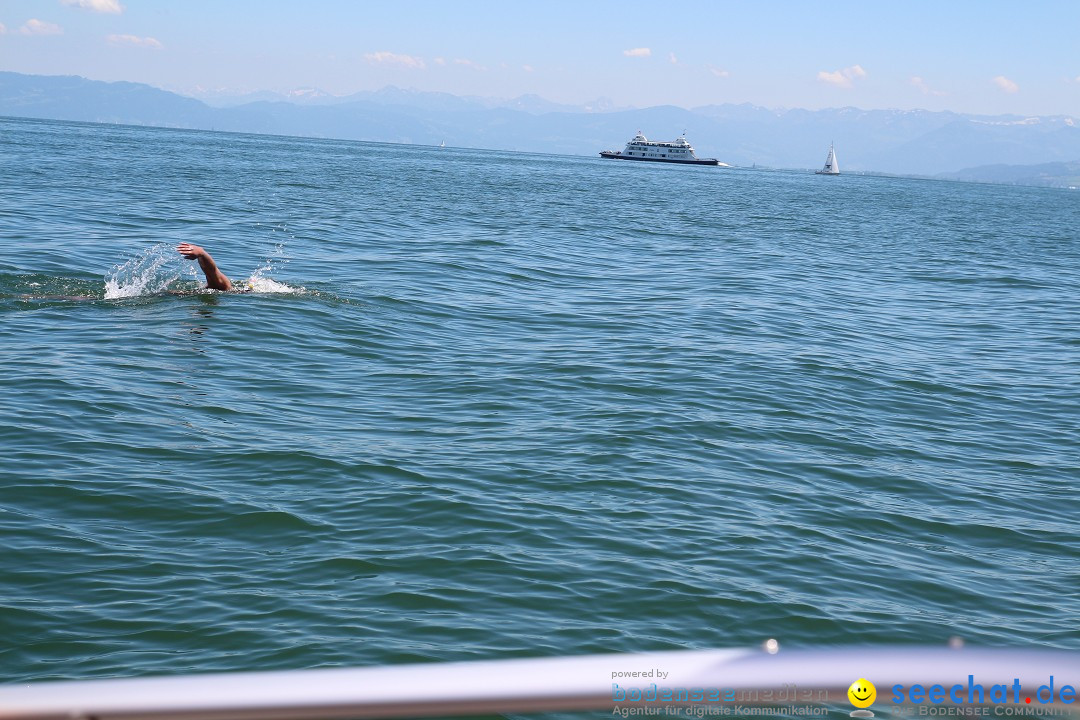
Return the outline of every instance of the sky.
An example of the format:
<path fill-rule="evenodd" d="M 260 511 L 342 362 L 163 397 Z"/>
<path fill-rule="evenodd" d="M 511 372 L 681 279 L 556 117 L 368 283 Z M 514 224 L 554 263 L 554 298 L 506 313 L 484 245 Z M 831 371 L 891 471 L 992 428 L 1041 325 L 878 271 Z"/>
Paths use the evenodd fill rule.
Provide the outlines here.
<path fill-rule="evenodd" d="M 677 3 L 595 0 L 576 1 L 386 0 L 0 0 L 0 70 L 140 82 L 185 94 L 278 91 L 313 88 L 338 95 L 393 86 L 461 95 L 510 98 L 531 93 L 556 102 L 580 105 L 604 98 L 621 107 L 747 103 L 773 108 L 843 107 L 948 110 L 978 114 L 1080 115 L 1080 3 L 1075 0 L 1018 2 L 947 0 L 831 2 L 688 0 Z"/>

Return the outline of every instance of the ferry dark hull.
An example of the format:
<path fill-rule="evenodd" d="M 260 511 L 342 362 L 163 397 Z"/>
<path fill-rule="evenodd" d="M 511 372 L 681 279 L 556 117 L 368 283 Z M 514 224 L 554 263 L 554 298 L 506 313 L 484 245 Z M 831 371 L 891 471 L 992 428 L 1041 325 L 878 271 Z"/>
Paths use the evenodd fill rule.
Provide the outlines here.
<path fill-rule="evenodd" d="M 719 160 L 715 159 L 699 159 L 687 160 L 660 158 L 640 157 L 636 157 L 624 155 L 619 152 L 614 152 L 604 151 L 599 153 L 601 157 L 609 159 L 651 162 L 655 162 L 692 165 L 702 165 L 719 166 Z"/>

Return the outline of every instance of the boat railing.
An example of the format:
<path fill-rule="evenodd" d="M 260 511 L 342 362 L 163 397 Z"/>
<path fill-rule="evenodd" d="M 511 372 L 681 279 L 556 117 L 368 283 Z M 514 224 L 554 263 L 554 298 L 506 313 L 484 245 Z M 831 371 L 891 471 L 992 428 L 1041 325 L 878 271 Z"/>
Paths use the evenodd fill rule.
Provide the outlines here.
<path fill-rule="evenodd" d="M 780 650 L 774 640 L 759 648 L 679 651 L 361 667 L 32 683 L 0 686 L 0 720 L 315 720 L 353 718 L 431 717 L 463 714 L 601 710 L 609 714 L 635 708 L 655 707 L 655 714 L 676 714 L 663 709 L 710 704 L 726 715 L 748 714 L 745 707 L 778 707 L 785 713 L 820 715 L 853 710 L 847 691 L 856 681 L 873 683 L 878 690 L 871 710 L 858 709 L 856 717 L 870 717 L 874 709 L 903 714 L 902 708 L 928 710 L 927 697 L 946 701 L 934 715 L 1023 715 L 1070 714 L 1080 682 L 1080 653 L 1060 650 L 929 647 L 882 647 Z M 994 704 L 1010 713 L 944 712 L 949 707 L 964 709 Z M 800 707 L 823 709 L 819 712 L 801 712 Z"/>

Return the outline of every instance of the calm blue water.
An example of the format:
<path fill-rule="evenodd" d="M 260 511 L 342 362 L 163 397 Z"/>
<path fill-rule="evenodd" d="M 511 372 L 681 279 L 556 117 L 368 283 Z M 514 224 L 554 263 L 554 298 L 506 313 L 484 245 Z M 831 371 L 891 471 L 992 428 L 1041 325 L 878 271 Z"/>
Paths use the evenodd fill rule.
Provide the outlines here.
<path fill-rule="evenodd" d="M 0 119 L 0 678 L 5 681 L 748 645 L 772 636 L 789 646 L 913 642 L 1080 648 L 1080 194 L 1059 191 L 897 179 L 651 165 L 565 157 Z M 180 240 L 205 245 L 235 282 L 252 278 L 256 293 L 199 292 L 193 265 L 170 250 Z"/>

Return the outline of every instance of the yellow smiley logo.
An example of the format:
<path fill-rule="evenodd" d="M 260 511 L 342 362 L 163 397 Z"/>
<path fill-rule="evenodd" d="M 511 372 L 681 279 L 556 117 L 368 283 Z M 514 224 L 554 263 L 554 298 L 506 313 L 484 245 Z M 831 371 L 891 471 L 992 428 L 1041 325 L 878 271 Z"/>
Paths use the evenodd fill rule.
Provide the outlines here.
<path fill-rule="evenodd" d="M 850 702 L 857 708 L 866 708 L 873 704 L 876 698 L 876 688 L 871 682 L 863 678 L 861 678 L 852 683 L 848 690 L 848 697 Z"/>

